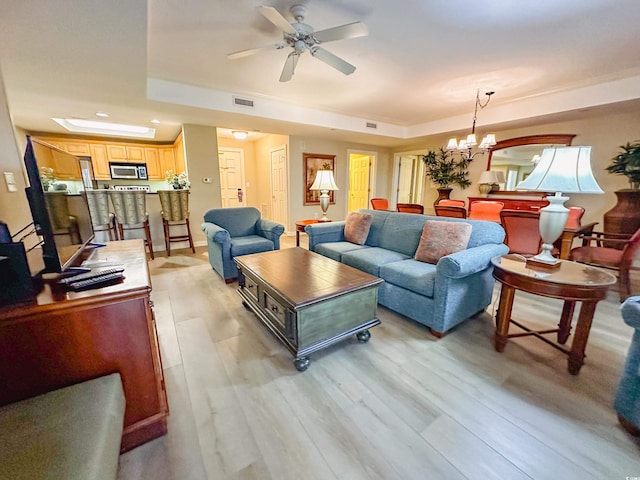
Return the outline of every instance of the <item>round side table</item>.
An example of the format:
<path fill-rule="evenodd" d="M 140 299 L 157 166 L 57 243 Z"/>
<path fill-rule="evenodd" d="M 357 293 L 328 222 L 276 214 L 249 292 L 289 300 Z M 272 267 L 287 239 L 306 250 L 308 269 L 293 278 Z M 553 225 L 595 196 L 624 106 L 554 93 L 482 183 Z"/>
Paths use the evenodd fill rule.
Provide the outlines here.
<path fill-rule="evenodd" d="M 584 362 L 585 351 L 597 302 L 606 297 L 607 289 L 617 281 L 615 276 L 603 270 L 574 262 L 562 260 L 560 267 L 554 270 L 528 267 L 524 258 L 518 255 L 507 255 L 500 257 L 494 257 L 491 261 L 494 268 L 493 275 L 502 285 L 497 316 L 497 324 L 494 339 L 495 350 L 503 352 L 509 338 L 533 335 L 568 355 L 568 371 L 576 376 Z M 512 307 L 516 290 L 563 300 L 564 304 L 558 328 L 535 331 L 511 318 Z M 576 302 L 582 302 L 570 350 L 563 346 L 570 335 L 572 319 Z M 509 327 L 511 323 L 521 328 L 525 332 L 509 334 Z M 542 336 L 550 333 L 557 333 L 557 343 Z"/>

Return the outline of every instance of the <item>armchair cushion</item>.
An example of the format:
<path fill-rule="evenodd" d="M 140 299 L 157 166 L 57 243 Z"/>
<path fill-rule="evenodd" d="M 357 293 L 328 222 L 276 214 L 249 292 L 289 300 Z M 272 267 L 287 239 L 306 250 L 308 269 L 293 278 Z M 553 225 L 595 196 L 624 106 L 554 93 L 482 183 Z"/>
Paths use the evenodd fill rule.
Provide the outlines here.
<path fill-rule="evenodd" d="M 231 246 L 231 253 L 232 257 L 242 256 L 248 254 L 257 253 L 274 250 L 274 246 L 273 242 L 258 235 L 250 235 L 248 236 L 232 238 L 230 239 Z"/>

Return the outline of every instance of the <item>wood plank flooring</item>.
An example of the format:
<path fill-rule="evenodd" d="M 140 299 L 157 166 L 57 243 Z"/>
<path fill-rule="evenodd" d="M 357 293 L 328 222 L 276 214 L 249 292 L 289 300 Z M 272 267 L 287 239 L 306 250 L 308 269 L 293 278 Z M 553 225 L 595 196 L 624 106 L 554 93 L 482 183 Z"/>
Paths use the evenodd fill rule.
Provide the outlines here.
<path fill-rule="evenodd" d="M 621 479 L 640 476 L 640 443 L 619 427 L 612 402 L 633 330 L 621 320 L 617 291 L 612 289 L 596 310 L 585 363 L 577 377 L 567 373 L 567 356 L 534 338 L 510 339 L 504 353 L 495 352 L 492 342 L 498 287 L 486 312 L 469 320 L 438 341 L 426 328 L 381 306 L 378 311 L 382 324 L 372 329 L 371 342 L 361 345 L 354 338 L 311 355 L 311 367 L 304 373 L 296 372 L 289 353 L 241 302 L 236 283 L 227 286 L 209 266 L 206 251 L 200 247 L 195 255 L 181 251 L 169 257 L 158 256 L 150 263 L 154 300 L 170 410 L 168 434 L 120 456 L 119 480 L 155 479 L 247 479 L 266 480 L 447 479 Z M 560 317 L 561 302 L 517 292 L 512 316 L 532 324 L 555 325 Z M 295 245 L 295 236 L 283 238 L 283 249 Z M 634 287 L 640 287 L 637 271 L 632 273 Z"/>

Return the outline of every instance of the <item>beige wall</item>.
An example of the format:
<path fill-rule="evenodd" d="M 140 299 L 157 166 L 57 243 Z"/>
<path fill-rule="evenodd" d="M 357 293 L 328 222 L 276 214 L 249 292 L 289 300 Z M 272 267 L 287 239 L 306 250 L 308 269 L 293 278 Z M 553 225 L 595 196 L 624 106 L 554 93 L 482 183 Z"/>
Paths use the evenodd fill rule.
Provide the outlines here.
<path fill-rule="evenodd" d="M 193 241 L 200 244 L 206 244 L 206 237 L 200 229 L 204 214 L 208 209 L 221 207 L 217 133 L 215 127 L 187 124 L 183 125 L 183 137 L 191 187 L 191 192 L 189 204 Z M 212 178 L 212 183 L 208 184 L 202 183 L 205 177 Z"/>
<path fill-rule="evenodd" d="M 16 142 L 17 134 L 13 129 L 6 97 L 2 75 L 0 71 L 0 146 L 0 201 L 0 219 L 8 224 L 11 233 L 14 234 L 32 221 L 24 189 L 27 185 L 25 180 L 22 157 L 25 149 L 20 150 Z M 9 172 L 13 173 L 17 189 L 17 192 L 8 192 L 2 173 Z"/>

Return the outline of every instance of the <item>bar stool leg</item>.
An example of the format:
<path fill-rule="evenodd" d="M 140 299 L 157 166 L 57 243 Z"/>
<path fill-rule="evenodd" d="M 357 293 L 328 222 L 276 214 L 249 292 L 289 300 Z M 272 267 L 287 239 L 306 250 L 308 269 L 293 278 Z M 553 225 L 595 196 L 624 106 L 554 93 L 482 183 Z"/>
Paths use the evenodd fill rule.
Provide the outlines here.
<path fill-rule="evenodd" d="M 146 240 L 149 250 L 151 259 L 153 260 L 154 258 L 154 254 L 152 241 L 150 229 L 149 222 L 147 219 L 144 223 L 144 228 L 145 232 Z"/>
<path fill-rule="evenodd" d="M 188 235 L 189 244 L 193 253 L 196 254 L 195 249 L 190 228 L 190 225 L 189 218 L 186 218 L 186 224 Z"/>
<path fill-rule="evenodd" d="M 163 217 L 163 226 L 165 242 L 165 246 L 167 254 L 167 256 L 170 256 L 170 245 L 171 241 L 170 234 L 170 227 L 169 222 L 165 219 Z"/>

